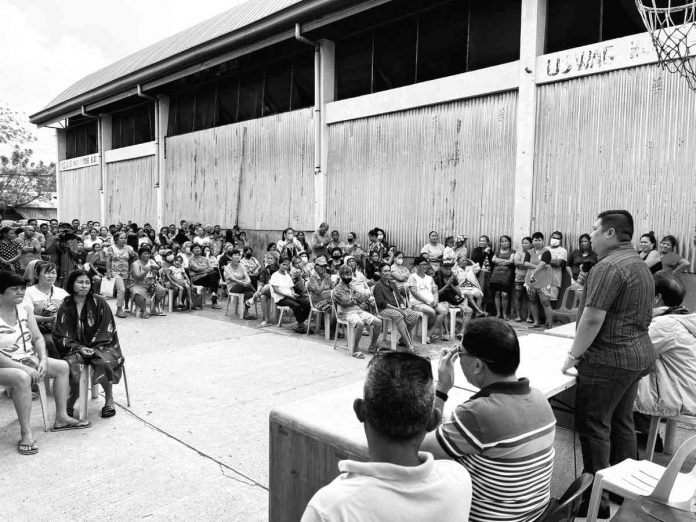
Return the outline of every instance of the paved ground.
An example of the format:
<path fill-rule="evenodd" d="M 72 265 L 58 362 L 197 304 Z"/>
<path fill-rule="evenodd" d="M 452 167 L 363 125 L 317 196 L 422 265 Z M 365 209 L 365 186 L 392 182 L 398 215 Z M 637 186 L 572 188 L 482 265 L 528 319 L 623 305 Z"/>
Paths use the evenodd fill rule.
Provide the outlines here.
<path fill-rule="evenodd" d="M 129 318 L 119 322 L 119 332 L 125 353 L 132 405 L 128 409 L 122 384 L 115 391 L 118 413 L 112 420 L 98 417 L 103 400 L 90 401 L 89 417 L 95 426 L 88 430 L 59 433 L 43 433 L 39 406 L 36 402 L 32 421 L 41 450 L 38 455 L 28 457 L 17 455 L 18 425 L 10 400 L 0 396 L 0 520 L 210 520 L 267 521 L 268 493 L 268 416 L 273 407 L 363 379 L 366 361 L 351 359 L 344 350 L 334 351 L 322 337 L 293 335 L 288 327 L 258 329 L 255 322 L 233 321 L 224 317 L 224 312 L 207 309 L 202 312 L 171 314 L 167 317 L 144 320 Z M 557 429 L 557 454 L 552 493 L 559 495 L 575 476 L 574 455 L 580 471 L 579 447 L 575 456 L 572 432 Z M 423 353 L 435 355 L 443 343 L 421 348 Z"/>

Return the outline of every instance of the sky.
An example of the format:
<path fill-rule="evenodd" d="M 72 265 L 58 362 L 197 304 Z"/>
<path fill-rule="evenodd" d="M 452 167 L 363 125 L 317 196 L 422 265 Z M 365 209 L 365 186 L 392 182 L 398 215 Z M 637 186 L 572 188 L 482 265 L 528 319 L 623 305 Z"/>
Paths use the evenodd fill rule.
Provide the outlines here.
<path fill-rule="evenodd" d="M 247 0 L 204 0 L 197 2 L 178 0 L 112 0 L 108 2 L 98 2 L 83 0 L 31 0 L 0 0 L 0 17 L 4 22 L 0 37 L 0 72 L 0 101 L 26 116 L 27 126 L 38 136 L 38 141 L 27 146 L 34 150 L 34 159 L 48 162 L 57 160 L 55 130 L 39 129 L 28 123 L 28 116 L 42 109 L 61 92 L 86 75 L 160 40 L 238 5 Z M 7 154 L 7 148 L 0 147 L 0 153 Z"/>

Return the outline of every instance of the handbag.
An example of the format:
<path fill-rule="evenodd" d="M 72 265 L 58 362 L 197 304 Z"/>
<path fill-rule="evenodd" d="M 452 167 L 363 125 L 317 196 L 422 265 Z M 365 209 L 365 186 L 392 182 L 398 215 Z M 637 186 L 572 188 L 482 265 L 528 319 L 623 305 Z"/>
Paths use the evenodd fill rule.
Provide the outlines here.
<path fill-rule="evenodd" d="M 109 279 L 105 278 L 102 278 L 101 285 L 100 294 L 109 297 L 113 296 L 114 291 L 115 279 L 113 278 Z"/>

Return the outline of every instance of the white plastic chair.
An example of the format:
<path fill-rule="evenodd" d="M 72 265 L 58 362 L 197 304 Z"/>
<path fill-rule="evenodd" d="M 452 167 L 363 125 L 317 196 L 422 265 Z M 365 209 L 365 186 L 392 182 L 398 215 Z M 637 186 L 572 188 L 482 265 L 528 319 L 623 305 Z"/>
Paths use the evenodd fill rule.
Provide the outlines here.
<path fill-rule="evenodd" d="M 332 312 L 336 318 L 337 323 L 333 348 L 335 350 L 337 346 L 339 329 L 342 327 L 347 341 L 347 349 L 351 357 L 354 353 L 354 346 L 355 328 L 350 325 L 346 320 L 340 318 L 337 312 L 336 305 L 332 294 L 331 298 L 332 302 Z"/>
<path fill-rule="evenodd" d="M 596 522 L 601 498 L 603 490 L 607 490 L 627 498 L 634 499 L 640 496 L 648 496 L 652 499 L 670 506 L 690 511 L 692 511 L 696 494 L 696 478 L 693 471 L 688 474 L 679 472 L 685 460 L 696 448 L 696 435 L 685 441 L 677 451 L 667 468 L 646 460 L 637 461 L 632 459 L 627 459 L 620 463 L 605 469 L 596 472 L 587 514 L 587 522 Z"/>
<path fill-rule="evenodd" d="M 418 312 L 417 310 L 411 309 L 415 311 L 420 314 L 421 318 L 421 342 L 423 345 L 427 345 L 428 333 L 428 319 L 426 314 L 422 312 Z M 411 303 L 411 294 L 409 286 L 404 286 L 406 294 L 407 303 Z"/>
<path fill-rule="evenodd" d="M 243 316 L 245 307 L 244 302 L 244 293 L 228 293 L 227 300 L 225 315 L 228 316 L 230 306 L 234 299 L 235 304 L 233 309 L 241 320 Z"/>
<path fill-rule="evenodd" d="M 316 332 L 319 332 L 321 314 L 324 318 L 325 340 L 330 340 L 330 335 L 331 311 L 325 312 L 316 308 L 313 304 L 312 300 L 311 293 L 308 293 L 310 305 L 310 310 L 307 322 L 307 336 L 310 332 L 310 327 L 312 322 L 312 318 L 313 314 L 316 314 Z"/>
<path fill-rule="evenodd" d="M 84 364 L 80 375 L 78 404 L 79 406 L 79 420 L 85 420 L 87 415 L 88 392 L 91 387 L 91 395 L 92 399 L 98 399 L 98 385 L 92 382 L 93 370 L 90 365 Z M 130 398 L 126 372 L 125 365 L 122 365 L 122 376 L 126 394 L 127 406 L 130 407 Z"/>
<path fill-rule="evenodd" d="M 674 433 L 676 429 L 676 423 L 681 422 L 696 427 L 696 417 L 685 415 L 680 415 L 676 417 L 668 417 L 665 433 L 665 453 L 673 452 L 674 437 Z M 652 416 L 651 420 L 646 447 L 645 460 L 653 461 L 655 444 L 657 439 L 658 432 L 660 421 L 663 417 Z"/>

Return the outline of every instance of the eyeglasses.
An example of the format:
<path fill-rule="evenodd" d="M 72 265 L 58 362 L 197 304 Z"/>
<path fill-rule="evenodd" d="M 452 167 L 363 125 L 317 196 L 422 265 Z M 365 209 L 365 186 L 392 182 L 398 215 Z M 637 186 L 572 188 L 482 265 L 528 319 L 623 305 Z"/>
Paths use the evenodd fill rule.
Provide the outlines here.
<path fill-rule="evenodd" d="M 461 357 L 466 357 L 474 359 L 478 359 L 482 361 L 490 364 L 494 364 L 495 362 L 490 359 L 476 355 L 467 353 L 463 351 L 462 350 L 463 346 L 459 345 L 456 345 L 452 348 L 456 348 L 457 352 L 457 354 Z"/>

